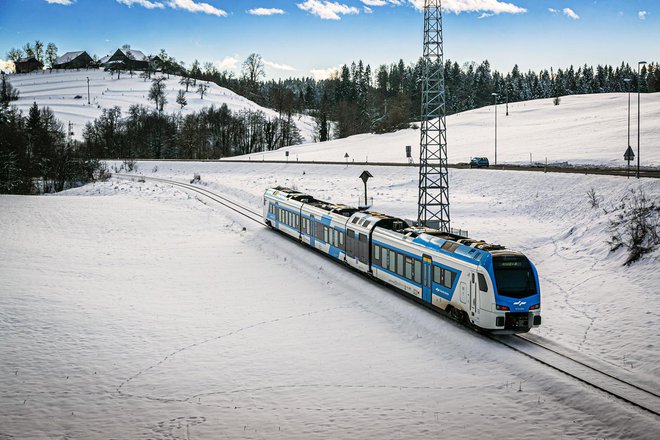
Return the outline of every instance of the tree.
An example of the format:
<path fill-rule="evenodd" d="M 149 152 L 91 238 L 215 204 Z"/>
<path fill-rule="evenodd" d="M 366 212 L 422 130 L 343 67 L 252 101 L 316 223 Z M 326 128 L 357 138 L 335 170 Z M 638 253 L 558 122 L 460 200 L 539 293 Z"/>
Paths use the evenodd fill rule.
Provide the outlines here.
<path fill-rule="evenodd" d="M 204 95 L 206 94 L 209 86 L 207 85 L 209 84 L 200 83 L 199 87 L 198 85 L 197 93 L 201 94 L 200 95 L 200 98 L 203 100 Z"/>
<path fill-rule="evenodd" d="M 23 51 L 26 58 L 34 57 L 36 58 L 35 54 L 34 49 L 30 43 L 28 41 L 23 47 Z"/>
<path fill-rule="evenodd" d="M 185 96 L 185 92 L 184 91 L 180 89 L 178 92 L 176 100 L 176 103 L 180 105 L 180 108 L 183 109 L 183 107 L 187 105 L 187 101 Z"/>
<path fill-rule="evenodd" d="M 15 62 L 22 58 L 24 53 L 22 49 L 18 48 L 12 48 L 7 54 L 7 59 Z"/>
<path fill-rule="evenodd" d="M 259 54 L 251 53 L 242 64 L 242 75 L 246 82 L 247 81 L 250 86 L 254 87 L 261 78 L 265 77 L 264 64 L 262 58 Z"/>
<path fill-rule="evenodd" d="M 57 55 L 58 48 L 57 47 L 54 43 L 50 42 L 47 46 L 46 53 L 46 59 L 47 67 L 51 69 L 52 69 L 56 62 L 58 56 Z"/>
<path fill-rule="evenodd" d="M 165 95 L 165 91 L 166 87 L 165 82 L 166 78 L 163 76 L 161 76 L 152 80 L 152 85 L 149 92 L 148 99 L 155 102 L 156 108 L 157 111 L 162 112 L 165 105 L 167 101 Z"/>
<path fill-rule="evenodd" d="M 39 40 L 35 40 L 34 47 L 34 55 L 35 57 L 38 61 L 43 63 L 44 59 L 44 55 L 43 48 L 44 50 L 43 44 L 44 43 Z"/>
<path fill-rule="evenodd" d="M 193 80 L 189 77 L 188 76 L 184 76 L 180 79 L 179 83 L 180 85 L 184 85 L 186 88 L 185 90 L 186 94 L 189 90 L 189 87 L 193 84 Z"/>

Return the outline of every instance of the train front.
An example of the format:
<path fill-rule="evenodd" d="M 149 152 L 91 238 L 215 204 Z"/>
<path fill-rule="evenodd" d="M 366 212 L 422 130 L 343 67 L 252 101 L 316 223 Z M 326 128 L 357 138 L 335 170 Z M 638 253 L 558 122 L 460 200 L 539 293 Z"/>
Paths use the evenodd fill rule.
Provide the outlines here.
<path fill-rule="evenodd" d="M 493 252 L 491 275 L 495 284 L 496 322 L 496 327 L 509 332 L 526 332 L 533 328 L 541 325 L 541 308 L 540 286 L 536 269 L 526 256 L 518 252 L 504 251 L 502 252 Z"/>

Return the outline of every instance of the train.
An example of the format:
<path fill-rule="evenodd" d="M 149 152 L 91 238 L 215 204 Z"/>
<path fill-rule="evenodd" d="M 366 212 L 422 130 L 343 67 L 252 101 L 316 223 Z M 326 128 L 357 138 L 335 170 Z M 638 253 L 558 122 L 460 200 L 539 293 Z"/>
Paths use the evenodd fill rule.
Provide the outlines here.
<path fill-rule="evenodd" d="M 478 330 L 501 334 L 523 333 L 541 325 L 541 303 L 539 279 L 536 268 L 524 254 L 498 245 L 412 224 L 413 222 L 381 213 L 323 201 L 296 190 L 279 186 L 266 189 L 263 198 L 263 219 L 266 225 L 364 274 L 392 287 L 426 306 L 442 311 L 452 318 Z"/>

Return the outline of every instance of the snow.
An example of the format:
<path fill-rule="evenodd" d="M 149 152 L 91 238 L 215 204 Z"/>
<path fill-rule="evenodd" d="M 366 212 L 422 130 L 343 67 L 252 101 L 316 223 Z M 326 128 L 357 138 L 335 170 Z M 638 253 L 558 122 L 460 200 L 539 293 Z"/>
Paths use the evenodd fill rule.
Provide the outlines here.
<path fill-rule="evenodd" d="M 83 53 L 85 52 L 83 51 L 74 51 L 70 52 L 67 52 L 63 55 L 57 58 L 55 64 L 57 65 L 66 63 L 71 61 L 76 58 Z"/>
<path fill-rule="evenodd" d="M 9 77 L 11 83 L 20 93 L 19 100 L 12 104 L 26 113 L 35 101 L 40 107 L 48 106 L 63 124 L 73 123 L 74 137 L 81 139 L 84 125 L 102 115 L 102 109 L 119 106 L 125 116 L 131 105 L 140 104 L 150 108 L 153 104 L 147 100 L 151 82 L 138 77 L 141 72 L 135 72 L 132 78 L 127 70 L 122 72 L 119 79 L 107 72 L 95 69 L 83 70 L 33 72 L 29 74 L 16 74 Z M 171 75 L 165 82 L 167 103 L 164 108 L 165 113 L 189 114 L 214 105 L 218 107 L 225 103 L 232 112 L 246 110 L 263 112 L 267 117 L 274 118 L 279 115 L 274 111 L 260 106 L 228 89 L 211 83 L 203 100 L 195 92 L 195 88 L 191 87 L 186 95 L 188 105 L 182 109 L 176 102 L 177 93 L 181 89 L 185 90 L 185 86 L 179 84 L 180 76 Z M 294 120 L 306 142 L 311 142 L 314 135 L 315 123 L 311 117 L 297 115 Z M 89 82 L 91 105 L 87 105 L 87 77 L 91 78 Z M 76 95 L 82 98 L 75 99 Z"/>
<path fill-rule="evenodd" d="M 538 100 L 509 104 L 509 116 L 505 116 L 505 104 L 498 105 L 498 122 L 497 161 L 501 164 L 530 164 L 530 156 L 533 163 L 557 163 L 568 162 L 573 165 L 601 165 L 613 167 L 626 167 L 623 157 L 628 141 L 628 96 L 626 93 L 562 96 L 560 106 L 555 106 L 551 99 Z M 349 153 L 349 162 L 393 162 L 406 163 L 405 146 L 410 144 L 415 163 L 419 160 L 420 133 L 418 129 L 408 129 L 382 135 L 364 134 L 327 142 L 286 148 L 290 153 L 289 160 L 346 162 L 345 154 Z M 494 164 L 494 105 L 447 117 L 448 159 L 450 163 L 469 162 L 471 157 L 488 157 Z M 660 167 L 660 93 L 641 94 L 641 166 Z M 631 100 L 631 145 L 637 155 L 637 115 L 636 94 Z M 283 151 L 273 151 L 262 154 L 253 154 L 242 158 L 256 160 L 286 160 Z"/>
<path fill-rule="evenodd" d="M 341 438 L 443 438 L 471 439 L 481 437 L 527 438 L 532 432 L 544 438 L 656 438 L 659 421 L 445 319 L 289 240 L 218 206 L 163 184 L 113 181 L 85 186 L 53 197 L 0 196 L 0 401 L 0 438 Z M 472 236 L 524 251 L 539 267 L 544 324 L 535 332 L 656 390 L 660 381 L 658 282 L 659 251 L 627 269 L 622 266 L 623 253 L 610 253 L 605 242 L 610 214 L 588 207 L 586 192 L 595 187 L 603 208 L 611 209 L 634 187 L 658 200 L 660 184 L 657 180 L 485 170 L 450 170 L 453 226 L 469 229 Z M 187 181 L 197 172 L 208 189 L 224 192 L 258 210 L 264 188 L 276 184 L 289 185 L 330 201 L 355 203 L 361 194 L 360 167 L 287 164 L 139 162 L 139 173 Z M 416 216 L 416 167 L 368 167 L 375 210 L 410 218 Z M 378 137 L 373 137 L 371 151 L 379 151 Z"/>

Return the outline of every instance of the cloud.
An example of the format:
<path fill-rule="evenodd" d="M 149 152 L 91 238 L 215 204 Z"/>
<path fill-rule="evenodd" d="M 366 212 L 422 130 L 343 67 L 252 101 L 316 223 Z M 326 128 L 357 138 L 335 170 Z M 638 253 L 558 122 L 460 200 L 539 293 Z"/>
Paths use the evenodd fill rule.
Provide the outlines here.
<path fill-rule="evenodd" d="M 336 66 L 338 67 L 333 67 L 325 69 L 314 69 L 310 70 L 310 72 L 316 81 L 328 79 L 333 76 L 338 74 L 339 70 L 340 70 L 341 66 Z"/>
<path fill-rule="evenodd" d="M 488 12 L 496 15 L 502 13 L 518 14 L 528 12 L 525 8 L 520 7 L 511 3 L 505 2 L 498 0 L 444 0 L 442 3 L 442 7 L 444 11 L 451 12 L 458 14 L 465 12 Z M 408 0 L 417 9 L 423 10 L 424 0 Z"/>
<path fill-rule="evenodd" d="M 159 2 L 152 2 L 148 0 L 117 0 L 118 3 L 123 4 L 129 7 L 134 5 L 138 5 L 148 9 L 156 9 L 154 8 L 162 9 L 166 6 Z"/>
<path fill-rule="evenodd" d="M 281 9 L 273 8 L 253 8 L 255 9 L 250 9 L 246 12 L 249 14 L 258 16 L 262 16 L 281 15 L 285 14 L 285 11 Z"/>
<path fill-rule="evenodd" d="M 638 18 L 641 20 L 645 20 L 648 14 L 648 12 L 646 11 L 639 11 L 638 14 Z"/>
<path fill-rule="evenodd" d="M 275 63 L 264 59 L 262 59 L 262 62 L 267 66 L 277 70 L 292 71 L 297 70 L 293 67 L 288 65 Z"/>
<path fill-rule="evenodd" d="M 398 6 L 402 4 L 406 0 L 360 0 L 362 3 L 368 6 L 384 6 L 390 4 L 396 6 Z"/>
<path fill-rule="evenodd" d="M 298 8 L 318 16 L 322 19 L 327 20 L 339 20 L 341 19 L 340 15 L 355 14 L 359 14 L 359 10 L 358 8 L 339 3 L 326 0 L 306 0 L 305 2 L 296 4 Z"/>
<path fill-rule="evenodd" d="M 197 3 L 192 0 L 168 0 L 167 4 L 170 8 L 175 9 L 182 9 L 191 12 L 195 13 L 200 12 L 206 14 L 224 17 L 228 15 L 225 11 L 217 8 L 207 3 Z"/>
<path fill-rule="evenodd" d="M 215 61 L 215 66 L 220 70 L 232 70 L 237 68 L 239 63 L 239 58 L 238 54 L 233 56 L 228 56 L 221 60 Z"/>
<path fill-rule="evenodd" d="M 550 13 L 554 13 L 555 14 L 559 12 L 557 9 L 552 8 L 548 8 L 548 10 Z"/>
<path fill-rule="evenodd" d="M 578 15 L 570 8 L 564 8 L 562 11 L 564 15 L 574 20 L 576 20 L 580 19 L 579 15 Z"/>
<path fill-rule="evenodd" d="M 45 0 L 47 3 L 52 4 L 56 4 L 68 6 L 75 2 L 75 0 Z"/>

